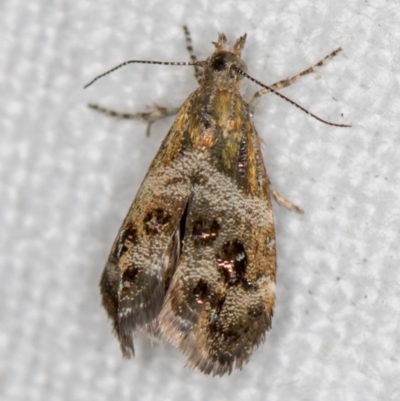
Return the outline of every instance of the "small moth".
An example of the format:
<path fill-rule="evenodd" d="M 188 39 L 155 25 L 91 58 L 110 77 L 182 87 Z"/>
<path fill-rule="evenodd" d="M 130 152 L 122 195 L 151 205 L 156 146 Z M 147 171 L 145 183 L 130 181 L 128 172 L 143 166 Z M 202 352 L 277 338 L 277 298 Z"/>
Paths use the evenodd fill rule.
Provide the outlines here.
<path fill-rule="evenodd" d="M 219 34 L 213 54 L 204 61 L 198 61 L 193 53 L 189 34 L 185 26 L 187 45 L 192 61 L 187 63 L 152 62 L 136 60 L 128 61 L 97 77 L 90 83 L 124 65 L 135 62 L 176 65 L 193 65 L 199 86 L 178 109 L 155 108 L 153 112 L 128 115 L 115 112 L 93 105 L 89 106 L 104 113 L 124 118 L 143 118 L 150 124 L 163 116 L 177 113 L 174 123 L 156 155 L 114 242 L 100 281 L 102 303 L 113 325 L 114 331 L 119 340 L 124 357 L 131 358 L 134 354 L 133 339 L 136 334 L 145 332 L 158 339 L 170 342 L 186 355 L 189 366 L 197 369 L 206 374 L 223 375 L 247 363 L 254 349 L 264 341 L 266 332 L 270 329 L 275 299 L 276 271 L 276 253 L 274 223 L 271 201 L 271 193 L 278 202 L 296 211 L 302 212 L 271 188 L 264 164 L 259 137 L 251 119 L 253 107 L 260 96 L 271 91 L 291 102 L 316 118 L 329 124 L 340 126 L 320 119 L 276 91 L 293 83 L 301 76 L 310 73 L 341 50 L 337 49 L 314 66 L 293 77 L 268 87 L 248 75 L 241 55 L 247 35 L 239 37 L 230 50 L 224 34 Z M 248 103 L 242 96 L 240 90 L 242 77 L 247 77 L 263 87 Z"/>

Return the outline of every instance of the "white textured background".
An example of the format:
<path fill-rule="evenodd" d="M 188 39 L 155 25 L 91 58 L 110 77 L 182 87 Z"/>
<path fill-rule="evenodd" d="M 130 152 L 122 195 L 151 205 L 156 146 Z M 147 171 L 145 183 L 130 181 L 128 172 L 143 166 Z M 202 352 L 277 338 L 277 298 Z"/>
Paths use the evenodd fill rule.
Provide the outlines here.
<path fill-rule="evenodd" d="M 311 0 L 281 1 L 223 1 L 31 0 L 0 1 L 0 233 L 0 400 L 176 400 L 319 400 L 400 400 L 400 280 L 399 276 L 400 184 L 400 6 L 396 0 L 331 0 L 317 3 Z M 325 126 L 272 94 L 260 102 L 254 121 L 265 143 L 264 155 L 271 180 L 279 191 L 307 211 L 302 217 L 275 205 L 278 248 L 278 287 L 273 329 L 244 370 L 222 378 L 210 378 L 184 368 L 185 358 L 169 345 L 152 345 L 145 338 L 136 342 L 137 359 L 125 363 L 100 304 L 98 281 L 117 230 L 172 119 L 154 124 L 151 138 L 144 138 L 145 126 L 142 122 L 119 122 L 86 109 L 87 101 L 126 111 L 140 111 L 154 102 L 168 106 L 180 105 L 196 85 L 191 68 L 135 65 L 120 70 L 84 92 L 81 86 L 116 63 L 132 58 L 184 61 L 187 57 L 181 25 L 190 26 L 196 51 L 201 58 L 209 55 L 219 30 L 233 39 L 247 31 L 249 40 L 244 53 L 251 74 L 268 84 L 301 71 L 340 45 L 345 50 L 317 73 L 284 90 L 285 94 L 330 121 L 352 123 L 351 130 Z M 248 82 L 244 89 L 248 97 L 256 87 Z"/>

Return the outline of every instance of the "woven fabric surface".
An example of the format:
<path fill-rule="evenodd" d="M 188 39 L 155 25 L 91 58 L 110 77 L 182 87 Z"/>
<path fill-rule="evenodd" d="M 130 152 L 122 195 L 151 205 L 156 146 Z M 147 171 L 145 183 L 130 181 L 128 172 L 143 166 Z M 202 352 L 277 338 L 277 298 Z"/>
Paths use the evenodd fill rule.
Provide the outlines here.
<path fill-rule="evenodd" d="M 13 0 L 0 2 L 0 207 L 0 399 L 9 401 L 192 400 L 319 400 L 400 400 L 400 277 L 399 273 L 400 189 L 400 5 L 391 0 L 265 1 L 124 1 Z M 319 122 L 271 93 L 260 101 L 253 119 L 264 144 L 264 157 L 271 182 L 280 193 L 305 210 L 303 217 L 274 204 L 278 255 L 277 300 L 272 329 L 244 369 L 216 379 L 185 368 L 186 358 L 168 344 L 153 344 L 146 338 L 135 340 L 136 359 L 124 361 L 100 303 L 98 282 L 114 237 L 173 118 L 154 123 L 150 138 L 145 138 L 145 124 L 139 121 L 119 121 L 96 113 L 85 106 L 89 102 L 127 112 L 144 110 L 152 105 L 179 106 L 196 87 L 192 68 L 140 65 L 125 67 L 83 91 L 82 86 L 100 73 L 127 59 L 188 61 L 183 32 L 184 23 L 190 28 L 196 53 L 201 59 L 210 55 L 218 32 L 224 32 L 231 41 L 247 31 L 248 39 L 243 55 L 251 75 L 269 84 L 302 71 L 339 46 L 344 50 L 318 71 L 283 90 L 284 94 L 326 120 L 353 124 L 351 129 L 330 127 Z M 257 86 L 244 80 L 243 94 L 249 99 Z"/>

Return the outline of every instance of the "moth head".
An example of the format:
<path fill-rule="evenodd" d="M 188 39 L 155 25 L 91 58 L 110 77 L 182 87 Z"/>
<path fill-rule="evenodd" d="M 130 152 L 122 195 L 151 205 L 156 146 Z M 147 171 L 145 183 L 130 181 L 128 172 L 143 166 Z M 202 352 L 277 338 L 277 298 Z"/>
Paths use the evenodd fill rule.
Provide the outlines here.
<path fill-rule="evenodd" d="M 241 53 L 246 41 L 246 34 L 238 38 L 231 49 L 228 48 L 226 36 L 220 33 L 217 42 L 213 42 L 216 49 L 212 55 L 208 58 L 204 64 L 204 75 L 207 81 L 213 80 L 213 78 L 217 78 L 221 83 L 225 82 L 231 84 L 233 80 L 240 84 L 241 76 L 237 71 L 235 67 L 236 67 L 243 71 L 247 71 L 247 67 L 245 63 L 241 58 Z"/>

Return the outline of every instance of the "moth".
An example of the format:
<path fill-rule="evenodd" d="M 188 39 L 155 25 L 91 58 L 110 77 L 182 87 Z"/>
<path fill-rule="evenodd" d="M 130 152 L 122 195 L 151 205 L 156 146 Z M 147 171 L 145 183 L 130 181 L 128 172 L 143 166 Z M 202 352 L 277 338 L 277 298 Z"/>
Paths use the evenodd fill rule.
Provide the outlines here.
<path fill-rule="evenodd" d="M 261 95 L 271 91 L 287 99 L 276 91 L 293 83 L 301 76 L 310 73 L 341 50 L 337 49 L 314 66 L 293 77 L 268 87 L 248 75 L 241 55 L 247 35 L 240 36 L 230 49 L 225 34 L 219 34 L 213 54 L 204 61 L 198 61 L 194 56 L 188 31 L 185 26 L 187 45 L 192 61 L 187 63 L 152 62 L 134 60 L 126 62 L 99 76 L 90 83 L 124 65 L 135 62 L 194 66 L 199 86 L 178 109 L 157 108 L 150 113 L 122 114 L 92 105 L 97 110 L 119 117 L 145 119 L 150 124 L 158 118 L 178 112 L 175 120 L 155 157 L 115 240 L 100 282 L 102 302 L 121 346 L 123 356 L 129 358 L 134 356 L 133 338 L 142 331 L 156 338 L 171 343 L 186 355 L 189 366 L 197 369 L 206 374 L 219 375 L 230 374 L 233 368 L 242 368 L 257 347 L 264 341 L 266 333 L 271 327 L 275 299 L 276 277 L 276 254 L 274 222 L 271 201 L 271 193 L 278 202 L 296 211 L 302 211 L 271 188 L 262 156 L 260 140 L 251 118 L 255 104 Z M 247 77 L 263 87 L 250 101 L 246 101 L 240 92 L 242 77 Z"/>

